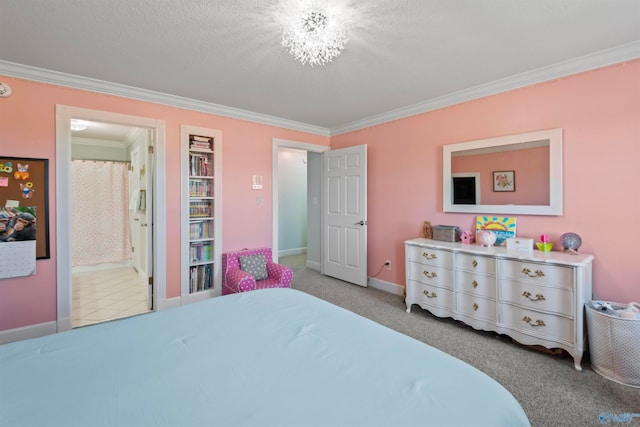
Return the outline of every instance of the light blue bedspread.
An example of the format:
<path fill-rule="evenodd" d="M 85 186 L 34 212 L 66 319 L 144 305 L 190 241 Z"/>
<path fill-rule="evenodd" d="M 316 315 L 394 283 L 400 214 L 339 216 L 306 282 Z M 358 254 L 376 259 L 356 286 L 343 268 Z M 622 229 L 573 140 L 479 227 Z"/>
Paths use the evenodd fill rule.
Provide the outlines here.
<path fill-rule="evenodd" d="M 84 426 L 177 426 L 249 426 L 272 427 L 391 426 L 529 426 L 529 422 L 520 405 L 504 387 L 477 369 L 432 347 L 305 293 L 289 289 L 267 289 L 230 295 L 136 317 L 0 346 L 0 426 Z"/>

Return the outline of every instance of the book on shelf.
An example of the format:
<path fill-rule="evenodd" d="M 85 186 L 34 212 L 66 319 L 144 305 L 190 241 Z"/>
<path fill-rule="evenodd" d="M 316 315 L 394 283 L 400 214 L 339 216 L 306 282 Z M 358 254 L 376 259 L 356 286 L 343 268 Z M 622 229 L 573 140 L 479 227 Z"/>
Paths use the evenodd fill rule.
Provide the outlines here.
<path fill-rule="evenodd" d="M 194 149 L 213 150 L 213 144 L 214 138 L 210 137 L 194 135 L 190 135 L 189 140 L 189 145 L 190 149 Z"/>
<path fill-rule="evenodd" d="M 190 292 L 192 293 L 212 288 L 212 265 L 203 265 L 201 266 L 194 266 L 190 268 L 190 280 L 189 284 Z"/>
<path fill-rule="evenodd" d="M 195 222 L 191 222 L 189 226 L 189 236 L 190 240 L 203 239 L 210 238 L 211 236 L 210 231 L 211 233 L 211 225 L 210 221 L 197 221 Z"/>
<path fill-rule="evenodd" d="M 209 155 L 203 154 L 197 154 L 191 153 L 189 156 L 189 174 L 192 176 L 212 176 L 210 167 L 209 162 Z"/>
<path fill-rule="evenodd" d="M 190 245 L 190 259 L 192 263 L 209 262 L 213 260 L 212 253 L 212 246 L 210 242 L 192 242 Z"/>
<path fill-rule="evenodd" d="M 205 180 L 197 180 L 191 179 L 189 182 L 189 197 L 195 198 L 202 197 L 210 197 L 210 186 L 209 181 Z"/>
<path fill-rule="evenodd" d="M 211 217 L 212 213 L 212 204 L 208 201 L 191 201 L 189 204 L 189 216 L 193 218 L 202 218 Z"/>

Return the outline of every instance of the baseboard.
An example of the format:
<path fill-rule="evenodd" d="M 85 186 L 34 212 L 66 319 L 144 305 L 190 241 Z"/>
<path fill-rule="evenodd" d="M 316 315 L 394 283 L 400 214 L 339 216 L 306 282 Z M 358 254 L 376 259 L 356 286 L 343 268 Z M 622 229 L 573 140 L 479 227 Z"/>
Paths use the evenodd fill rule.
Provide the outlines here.
<path fill-rule="evenodd" d="M 208 290 L 200 291 L 195 293 L 182 295 L 181 298 L 181 305 L 191 304 L 192 303 L 201 301 L 215 297 L 220 295 L 220 291 L 216 291 L 215 289 L 206 289 Z"/>
<path fill-rule="evenodd" d="M 177 307 L 181 305 L 182 305 L 182 301 L 181 297 L 174 297 L 176 298 L 172 298 L 160 300 L 160 298 L 157 302 L 157 305 L 156 310 L 159 311 L 171 308 Z"/>
<path fill-rule="evenodd" d="M 307 259 L 306 263 L 306 267 L 313 270 L 320 272 L 321 270 L 321 265 L 319 262 L 311 261 Z"/>
<path fill-rule="evenodd" d="M 56 321 L 52 321 L 28 326 L 2 331 L 0 331 L 0 344 L 4 344 L 12 342 L 44 336 L 53 334 L 57 332 L 57 325 Z"/>
<path fill-rule="evenodd" d="M 374 278 L 369 278 L 367 285 L 370 287 L 378 289 L 397 295 L 404 295 L 405 287 L 394 283 Z"/>
<path fill-rule="evenodd" d="M 279 250 L 278 253 L 278 257 L 291 256 L 295 255 L 306 254 L 307 253 L 307 249 L 308 248 L 304 247 L 302 248 L 298 248 L 283 250 Z"/>

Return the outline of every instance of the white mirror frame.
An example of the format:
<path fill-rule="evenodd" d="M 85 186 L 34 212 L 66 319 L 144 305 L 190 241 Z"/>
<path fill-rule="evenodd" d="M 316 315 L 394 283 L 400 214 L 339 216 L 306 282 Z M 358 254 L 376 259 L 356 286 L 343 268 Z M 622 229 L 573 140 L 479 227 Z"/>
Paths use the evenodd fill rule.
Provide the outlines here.
<path fill-rule="evenodd" d="M 563 139 L 562 128 L 527 133 L 479 140 L 445 145 L 443 147 L 443 212 L 498 214 L 549 215 L 561 216 L 563 212 L 562 179 L 562 147 Z M 524 143 L 543 140 L 550 140 L 549 152 L 550 156 L 550 186 L 549 190 L 550 198 L 550 205 L 471 205 L 453 204 L 451 164 L 452 153 L 462 151 Z"/>

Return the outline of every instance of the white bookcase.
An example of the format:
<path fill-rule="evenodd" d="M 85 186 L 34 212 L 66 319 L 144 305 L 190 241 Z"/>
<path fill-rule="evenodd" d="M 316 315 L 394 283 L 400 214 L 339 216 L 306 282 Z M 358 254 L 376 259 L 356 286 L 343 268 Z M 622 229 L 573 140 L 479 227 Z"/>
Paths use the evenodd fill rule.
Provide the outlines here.
<path fill-rule="evenodd" d="M 182 244 L 181 251 L 182 268 L 181 283 L 181 295 L 184 303 L 221 295 L 221 160 L 222 132 L 218 130 L 182 125 L 181 130 L 181 240 Z"/>

